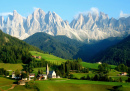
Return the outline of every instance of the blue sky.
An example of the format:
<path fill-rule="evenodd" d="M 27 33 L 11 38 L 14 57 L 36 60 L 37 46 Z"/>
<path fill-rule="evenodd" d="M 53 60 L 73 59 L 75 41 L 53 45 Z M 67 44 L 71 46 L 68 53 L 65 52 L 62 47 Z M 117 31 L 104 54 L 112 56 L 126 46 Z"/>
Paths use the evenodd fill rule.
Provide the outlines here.
<path fill-rule="evenodd" d="M 30 14 L 32 14 L 35 8 L 40 8 L 47 13 L 49 11 L 53 11 L 57 13 L 63 20 L 68 20 L 70 22 L 74 17 L 80 13 L 82 13 L 86 14 L 86 12 L 91 11 L 94 9 L 98 10 L 99 12 L 101 11 L 107 14 L 110 18 L 113 17 L 117 19 L 121 16 L 125 16 L 126 17 L 130 15 L 130 0 L 0 0 L 0 15 L 6 16 L 6 15 L 10 14 L 15 10 L 20 14 L 25 17 L 26 17 Z"/>

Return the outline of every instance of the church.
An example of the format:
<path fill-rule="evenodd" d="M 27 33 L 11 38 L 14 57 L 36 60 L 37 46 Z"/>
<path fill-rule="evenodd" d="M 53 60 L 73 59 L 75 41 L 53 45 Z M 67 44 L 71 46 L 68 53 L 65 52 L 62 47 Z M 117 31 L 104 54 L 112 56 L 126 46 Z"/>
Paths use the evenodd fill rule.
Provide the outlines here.
<path fill-rule="evenodd" d="M 49 71 L 48 63 L 46 69 L 46 74 L 48 78 L 56 78 L 56 75 L 55 71 Z"/>
<path fill-rule="evenodd" d="M 49 71 L 49 68 L 47 63 L 46 70 L 46 74 L 38 74 L 38 79 L 41 80 L 44 76 L 45 81 L 47 78 L 56 78 L 56 75 L 55 71 Z"/>

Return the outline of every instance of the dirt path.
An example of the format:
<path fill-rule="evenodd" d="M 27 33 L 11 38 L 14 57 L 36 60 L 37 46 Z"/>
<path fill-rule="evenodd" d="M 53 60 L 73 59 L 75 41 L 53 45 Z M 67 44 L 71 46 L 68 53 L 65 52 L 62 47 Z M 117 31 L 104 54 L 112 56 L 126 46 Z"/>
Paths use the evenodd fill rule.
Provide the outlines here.
<path fill-rule="evenodd" d="M 14 88 L 17 84 L 12 84 L 12 87 L 7 90 L 7 91 Z"/>
<path fill-rule="evenodd" d="M 17 84 L 10 84 L 12 85 L 11 88 L 7 89 L 8 90 L 2 90 L 4 89 L 0 88 L 0 91 L 7 91 L 14 88 Z M 1 86 L 3 87 L 8 86 L 10 85 L 4 85 L 6 86 Z"/>
<path fill-rule="evenodd" d="M 4 91 L 4 90 L 0 88 L 0 91 Z"/>

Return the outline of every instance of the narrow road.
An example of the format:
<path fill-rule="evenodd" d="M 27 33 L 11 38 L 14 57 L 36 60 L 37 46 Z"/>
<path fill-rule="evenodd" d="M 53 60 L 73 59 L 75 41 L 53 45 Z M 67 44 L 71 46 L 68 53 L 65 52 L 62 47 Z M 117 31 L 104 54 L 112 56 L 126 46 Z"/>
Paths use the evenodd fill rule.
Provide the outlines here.
<path fill-rule="evenodd" d="M 1 86 L 0 89 L 0 91 L 7 91 L 14 88 L 17 84 L 11 84 L 9 85 Z M 8 90 L 3 90 L 2 87 L 10 86 L 11 85 L 12 85 L 11 88 L 7 89 Z"/>

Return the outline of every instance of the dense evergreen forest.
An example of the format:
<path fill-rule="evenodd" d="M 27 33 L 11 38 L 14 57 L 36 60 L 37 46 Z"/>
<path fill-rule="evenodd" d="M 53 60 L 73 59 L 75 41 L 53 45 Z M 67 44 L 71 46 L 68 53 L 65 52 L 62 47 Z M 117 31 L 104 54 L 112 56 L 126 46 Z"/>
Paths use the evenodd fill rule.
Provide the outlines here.
<path fill-rule="evenodd" d="M 33 50 L 37 51 L 41 51 L 41 50 L 24 42 L 24 41 L 18 39 L 14 37 L 11 37 L 10 35 L 3 33 L 0 29 L 0 62 L 9 63 L 29 63 L 31 60 L 31 54 L 29 53 L 30 49 L 31 51 Z"/>
<path fill-rule="evenodd" d="M 92 62 L 96 62 L 100 61 L 105 63 L 118 65 L 123 63 L 124 64 L 128 66 L 130 66 L 130 35 L 127 37 L 119 43 L 113 46 L 102 52 L 97 55 L 95 55 L 97 56 L 93 58 Z"/>
<path fill-rule="evenodd" d="M 72 59 L 74 54 L 75 56 L 76 54 L 77 53 L 79 49 L 76 47 L 77 43 L 78 43 L 77 40 L 74 44 L 74 41 L 73 44 L 74 45 L 75 44 L 75 46 L 72 46 L 71 44 L 69 44 L 63 43 L 59 41 L 51 36 L 45 33 L 37 33 L 24 40 L 26 42 L 30 44 L 31 45 L 35 46 L 39 48 L 45 52 L 51 53 L 56 56 L 67 59 Z"/>
<path fill-rule="evenodd" d="M 90 41 L 92 42 L 88 44 L 83 42 L 82 42 L 72 39 L 69 38 L 65 36 L 52 36 L 42 32 L 38 32 L 40 33 L 36 33 L 28 38 L 24 40 L 26 42 L 30 44 L 31 45 L 35 46 L 39 48 L 45 52 L 51 53 L 56 56 L 66 59 L 74 59 L 81 58 L 83 61 L 87 61 L 91 59 L 92 57 L 93 56 L 100 51 L 101 51 L 107 48 L 108 47 L 113 45 L 119 42 L 122 38 L 111 38 L 99 41 Z"/>

